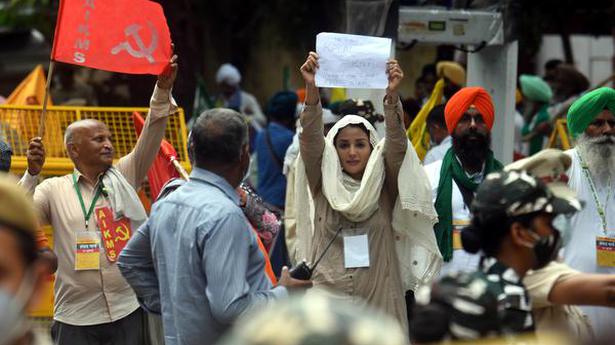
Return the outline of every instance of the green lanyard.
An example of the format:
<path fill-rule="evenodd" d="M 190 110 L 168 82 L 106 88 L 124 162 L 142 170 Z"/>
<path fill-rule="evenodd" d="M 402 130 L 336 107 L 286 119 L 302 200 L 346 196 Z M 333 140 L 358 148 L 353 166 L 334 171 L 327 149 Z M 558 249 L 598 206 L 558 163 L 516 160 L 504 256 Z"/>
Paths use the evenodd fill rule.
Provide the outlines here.
<path fill-rule="evenodd" d="M 77 177 L 76 173 L 73 173 L 74 188 L 75 188 L 82 210 L 84 217 L 85 229 L 88 230 L 89 220 L 94 210 L 97 201 L 102 193 L 100 185 L 96 188 L 96 192 L 90 206 L 87 212 L 80 188 L 77 182 Z"/>
<path fill-rule="evenodd" d="M 589 168 L 581 156 L 579 152 L 577 152 L 584 174 L 589 184 L 596 207 L 601 220 L 604 234 L 607 234 L 607 226 L 606 211 L 606 207 L 608 207 L 608 203 L 611 196 L 611 181 L 610 179 L 607 189 L 607 194 L 604 205 L 600 202 L 595 184 L 589 170 Z"/>

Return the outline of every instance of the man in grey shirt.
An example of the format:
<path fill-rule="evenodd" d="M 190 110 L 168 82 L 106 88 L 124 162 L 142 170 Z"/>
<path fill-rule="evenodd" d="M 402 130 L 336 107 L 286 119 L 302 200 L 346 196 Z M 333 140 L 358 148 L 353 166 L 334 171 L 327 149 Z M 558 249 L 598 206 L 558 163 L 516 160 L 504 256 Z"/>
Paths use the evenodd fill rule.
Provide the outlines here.
<path fill-rule="evenodd" d="M 243 116 L 230 109 L 212 109 L 202 114 L 195 123 L 189 143 L 195 165 L 189 181 L 153 207 L 150 219 L 138 230 L 119 256 L 118 265 L 123 275 L 135 291 L 142 306 L 150 312 L 162 314 L 166 345 L 214 344 L 240 314 L 288 294 L 287 288 L 311 287 L 311 282 L 292 279 L 287 269 L 283 270 L 279 283 L 274 289 L 265 272 L 265 262 L 255 237 L 239 205 L 239 198 L 235 191 L 249 168 L 248 129 Z"/>

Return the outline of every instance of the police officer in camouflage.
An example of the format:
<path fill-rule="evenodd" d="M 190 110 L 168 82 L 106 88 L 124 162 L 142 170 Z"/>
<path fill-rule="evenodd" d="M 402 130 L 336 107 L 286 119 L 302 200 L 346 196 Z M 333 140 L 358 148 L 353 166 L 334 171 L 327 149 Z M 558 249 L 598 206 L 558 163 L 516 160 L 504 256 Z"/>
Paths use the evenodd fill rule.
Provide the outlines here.
<path fill-rule="evenodd" d="M 471 273 L 458 273 L 447 276 L 427 291 L 419 291 L 411 337 L 416 342 L 434 342 L 449 338 L 458 339 L 474 339 L 497 335 L 505 335 L 534 332 L 535 327 L 529 295 L 521 280 L 529 270 L 542 268 L 555 258 L 561 246 L 560 231 L 553 226 L 552 221 L 557 215 L 577 212 L 583 207 L 576 198 L 558 198 L 540 181 L 524 172 L 513 171 L 491 173 L 478 189 L 472 204 L 472 223 L 462 231 L 461 237 L 464 250 L 481 254 L 479 270 Z"/>

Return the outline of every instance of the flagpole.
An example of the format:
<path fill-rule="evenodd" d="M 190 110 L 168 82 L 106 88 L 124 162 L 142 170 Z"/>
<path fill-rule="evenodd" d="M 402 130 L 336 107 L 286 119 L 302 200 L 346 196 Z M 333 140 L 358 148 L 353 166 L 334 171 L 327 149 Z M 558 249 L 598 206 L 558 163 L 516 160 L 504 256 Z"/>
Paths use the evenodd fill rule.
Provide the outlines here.
<path fill-rule="evenodd" d="M 47 107 L 49 92 L 50 94 L 50 87 L 54 65 L 55 65 L 53 60 L 50 60 L 46 83 L 45 92 L 44 96 L 43 101 L 42 109 L 39 122 L 38 136 L 41 138 L 45 135 L 45 123 Z"/>
<path fill-rule="evenodd" d="M 189 180 L 189 175 L 185 169 L 181 165 L 175 157 L 172 157 L 171 160 L 172 165 L 173 165 L 176 170 L 185 181 Z"/>

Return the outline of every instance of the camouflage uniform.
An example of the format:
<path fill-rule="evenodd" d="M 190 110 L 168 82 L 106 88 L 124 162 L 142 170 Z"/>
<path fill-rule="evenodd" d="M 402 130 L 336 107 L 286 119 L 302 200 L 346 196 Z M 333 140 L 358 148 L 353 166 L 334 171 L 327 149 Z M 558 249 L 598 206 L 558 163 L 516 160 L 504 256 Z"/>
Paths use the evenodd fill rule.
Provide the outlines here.
<path fill-rule="evenodd" d="M 475 339 L 503 334 L 534 332 L 534 325 L 529 297 L 519 277 L 513 269 L 509 268 L 494 258 L 482 257 L 479 270 L 471 273 L 462 272 L 454 273 L 444 277 L 430 292 L 430 301 L 425 301 L 419 296 L 416 301 L 421 305 L 415 311 L 417 315 L 417 324 L 413 325 L 412 332 L 415 338 L 424 341 L 436 341 L 440 337 L 431 338 L 428 333 L 438 334 L 447 333 L 454 339 Z M 448 316 L 448 320 L 442 325 L 446 330 L 436 330 L 425 324 L 434 320 L 421 320 L 421 313 L 426 306 L 426 302 L 443 309 Z"/>
<path fill-rule="evenodd" d="M 502 333 L 522 333 L 534 331 L 534 323 L 531 311 L 531 305 L 529 295 L 524 286 L 521 279 L 514 270 L 506 266 L 494 258 L 483 257 L 481 260 L 479 276 L 487 282 L 493 294 L 497 297 L 499 315 Z"/>

